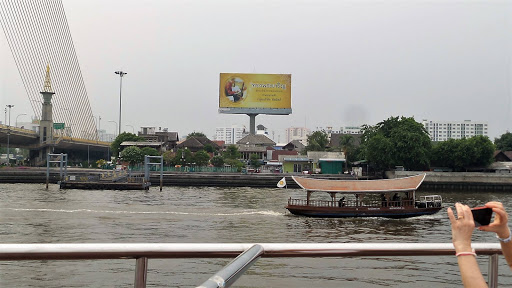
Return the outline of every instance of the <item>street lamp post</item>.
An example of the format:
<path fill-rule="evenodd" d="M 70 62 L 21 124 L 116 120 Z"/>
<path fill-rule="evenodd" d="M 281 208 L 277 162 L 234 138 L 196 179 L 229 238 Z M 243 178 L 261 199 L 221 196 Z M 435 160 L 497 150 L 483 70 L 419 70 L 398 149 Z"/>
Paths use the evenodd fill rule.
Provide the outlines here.
<path fill-rule="evenodd" d="M 98 115 L 98 124 L 97 131 L 97 135 L 100 141 L 102 141 L 102 137 L 100 137 L 101 123 L 101 117 L 102 116 Z"/>
<path fill-rule="evenodd" d="M 99 131 L 98 124 L 101 119 L 101 118 L 99 115 L 98 118 L 96 116 L 92 115 L 91 114 L 91 119 L 92 117 L 95 125 L 96 139 L 96 141 L 101 141 L 99 134 Z"/>
<path fill-rule="evenodd" d="M 90 168 L 90 164 L 89 161 L 90 163 L 89 150 L 89 146 L 91 145 L 87 144 L 87 168 Z M 87 131 L 83 130 L 81 131 L 83 136 L 84 135 L 86 135 L 82 137 L 86 137 Z"/>
<path fill-rule="evenodd" d="M 119 134 L 121 134 L 121 115 L 122 93 L 122 80 L 123 76 L 128 74 L 122 71 L 115 71 L 115 74 L 118 74 L 120 77 L 120 90 L 119 113 Z"/>
<path fill-rule="evenodd" d="M 131 125 L 124 125 L 132 128 L 132 134 L 136 134 L 134 132 L 134 127 Z"/>
<path fill-rule="evenodd" d="M 22 113 L 22 114 L 17 115 L 15 123 L 15 127 L 17 127 L 17 121 L 18 117 L 24 115 L 28 115 L 26 113 Z"/>
<path fill-rule="evenodd" d="M 10 104 L 5 106 L 8 108 L 9 108 L 9 119 L 7 135 L 7 162 L 9 166 L 10 164 L 10 153 L 9 149 L 10 139 L 10 122 L 11 108 L 12 108 L 15 106 Z"/>
<path fill-rule="evenodd" d="M 115 124 L 115 128 L 117 128 L 117 122 L 112 120 L 107 121 L 110 122 L 111 122 Z M 114 139 L 116 137 L 115 133 L 116 129 L 114 129 Z"/>

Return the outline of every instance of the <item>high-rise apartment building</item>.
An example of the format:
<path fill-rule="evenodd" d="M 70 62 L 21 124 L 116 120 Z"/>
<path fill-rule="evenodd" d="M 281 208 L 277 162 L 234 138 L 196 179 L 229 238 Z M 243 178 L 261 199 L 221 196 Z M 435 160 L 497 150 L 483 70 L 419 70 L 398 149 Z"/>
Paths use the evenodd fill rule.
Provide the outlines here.
<path fill-rule="evenodd" d="M 230 126 L 232 127 L 216 127 L 215 140 L 220 141 L 224 141 L 226 145 L 227 144 L 234 144 L 245 136 L 247 135 L 246 131 L 244 127 L 234 126 Z"/>
<path fill-rule="evenodd" d="M 303 127 L 291 127 L 286 129 L 286 142 L 288 143 L 294 140 L 298 140 L 305 145 L 306 145 L 307 141 L 307 137 L 310 133 L 310 129 Z"/>
<path fill-rule="evenodd" d="M 437 121 L 431 121 L 424 119 L 422 122 L 423 125 L 428 132 L 431 140 L 434 141 L 445 141 L 449 139 L 457 139 L 468 138 L 480 135 L 484 136 L 488 136 L 488 124 L 484 122 L 474 122 L 470 120 L 458 121 L 447 122 Z"/>

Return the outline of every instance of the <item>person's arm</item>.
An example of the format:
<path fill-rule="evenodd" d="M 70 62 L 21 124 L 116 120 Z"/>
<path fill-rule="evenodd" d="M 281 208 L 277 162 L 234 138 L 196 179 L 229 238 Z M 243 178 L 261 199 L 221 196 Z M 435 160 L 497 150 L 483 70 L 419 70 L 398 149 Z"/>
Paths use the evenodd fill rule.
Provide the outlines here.
<path fill-rule="evenodd" d="M 512 241 L 508 240 L 511 235 L 510 230 L 508 226 L 508 217 L 507 213 L 504 208 L 502 203 L 498 202 L 489 202 L 485 204 L 485 206 L 492 209 L 495 214 L 494 220 L 490 225 L 484 226 L 479 227 L 479 230 L 493 232 L 495 232 L 498 238 L 506 240 L 504 241 L 500 241 L 502 252 L 505 258 L 510 269 L 512 270 Z"/>
<path fill-rule="evenodd" d="M 512 242 L 510 241 L 508 242 L 500 242 L 501 244 L 502 252 L 505 258 L 510 269 L 512 270 Z M 508 239 L 508 237 L 501 237 L 499 236 L 501 235 L 497 234 L 499 238 L 506 239 Z"/>
<path fill-rule="evenodd" d="M 467 205 L 463 205 L 459 203 L 455 203 L 458 218 L 456 219 L 451 208 L 448 208 L 448 214 L 452 228 L 452 240 L 456 253 L 459 267 L 463 284 L 465 288 L 479 288 L 488 287 L 483 277 L 477 262 L 476 257 L 471 247 L 471 237 L 475 226 L 472 214 L 470 209 Z"/>

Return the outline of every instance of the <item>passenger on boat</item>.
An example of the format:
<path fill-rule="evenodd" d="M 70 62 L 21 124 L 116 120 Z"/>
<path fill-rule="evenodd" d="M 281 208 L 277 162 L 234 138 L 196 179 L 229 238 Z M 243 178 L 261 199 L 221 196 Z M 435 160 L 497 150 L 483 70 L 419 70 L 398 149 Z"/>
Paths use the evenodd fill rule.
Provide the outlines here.
<path fill-rule="evenodd" d="M 383 194 L 379 195 L 381 196 L 382 207 L 387 207 L 387 200 L 385 195 Z"/>
<path fill-rule="evenodd" d="M 465 205 L 456 202 L 457 220 L 451 208 L 448 208 L 448 214 L 452 228 L 452 240 L 456 253 L 458 263 L 461 273 L 461 277 L 465 288 L 472 287 L 488 287 L 482 275 L 476 260 L 476 254 L 471 247 L 471 238 L 475 225 L 471 209 Z M 508 226 L 508 216 L 501 202 L 489 202 L 484 205 L 495 212 L 495 217 L 493 222 L 486 226 L 482 226 L 478 227 L 479 230 L 484 231 L 494 232 L 501 244 L 502 252 L 509 266 L 512 270 L 512 235 Z"/>
<path fill-rule="evenodd" d="M 399 197 L 398 193 L 395 193 L 392 198 L 393 204 L 393 206 L 402 206 L 399 203 L 400 199 L 400 195 Z"/>
<path fill-rule="evenodd" d="M 345 197 L 343 197 L 338 201 L 339 203 L 339 207 L 341 207 L 345 206 Z"/>

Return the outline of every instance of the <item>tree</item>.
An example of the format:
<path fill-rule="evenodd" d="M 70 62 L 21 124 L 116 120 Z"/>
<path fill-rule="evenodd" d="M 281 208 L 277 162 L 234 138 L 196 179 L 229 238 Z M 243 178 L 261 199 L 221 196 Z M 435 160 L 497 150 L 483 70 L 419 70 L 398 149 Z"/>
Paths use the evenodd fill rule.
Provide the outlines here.
<path fill-rule="evenodd" d="M 204 150 L 200 150 L 194 154 L 194 161 L 197 166 L 206 166 L 208 163 L 210 159 L 210 155 L 205 151 Z"/>
<path fill-rule="evenodd" d="M 435 143 L 433 147 L 432 153 L 431 160 L 432 165 L 440 167 L 447 167 L 456 170 L 456 167 L 460 167 L 460 163 L 457 163 L 457 161 L 461 161 L 461 159 L 456 159 L 455 156 L 460 147 L 461 142 L 454 139 L 449 139 L 442 142 Z"/>
<path fill-rule="evenodd" d="M 512 133 L 508 132 L 505 132 L 507 133 L 501 135 L 499 138 L 495 138 L 494 144 L 496 145 L 496 149 L 498 150 L 505 151 L 512 151 Z"/>
<path fill-rule="evenodd" d="M 492 161 L 492 157 L 495 150 L 494 144 L 485 136 L 475 136 L 475 137 L 459 139 L 451 139 L 436 144 L 433 149 L 432 154 L 432 164 L 441 167 L 447 167 L 452 169 L 455 171 L 464 171 L 470 167 L 487 167 Z"/>
<path fill-rule="evenodd" d="M 261 165 L 261 160 L 257 153 L 252 153 L 251 155 L 250 153 L 249 165 L 256 169 L 260 167 Z"/>
<path fill-rule="evenodd" d="M 229 166 L 237 168 L 237 171 L 240 172 L 245 165 L 240 160 L 236 159 L 231 159 L 229 158 L 224 160 L 225 162 L 225 164 L 229 165 Z"/>
<path fill-rule="evenodd" d="M 307 136 L 307 145 L 302 152 L 303 154 L 307 154 L 308 151 L 326 151 L 326 149 L 329 143 L 328 134 L 324 131 L 316 131 L 311 134 Z"/>
<path fill-rule="evenodd" d="M 494 144 L 492 142 L 487 136 L 479 135 L 469 138 L 468 141 L 469 145 L 471 146 L 474 152 L 471 163 L 471 166 L 476 167 L 486 167 L 493 162 L 493 156 L 496 149 Z"/>
<path fill-rule="evenodd" d="M 186 136 L 186 140 L 187 139 L 191 137 L 206 137 L 206 135 L 204 133 L 200 132 L 195 132 L 195 131 L 191 133 Z"/>
<path fill-rule="evenodd" d="M 229 145 L 226 150 L 222 155 L 223 158 L 226 159 L 237 159 L 241 158 L 241 154 L 238 149 L 236 145 Z"/>
<path fill-rule="evenodd" d="M 164 162 L 168 165 L 176 165 L 176 163 L 174 163 L 174 158 L 176 155 L 176 153 L 170 150 L 165 152 L 164 151 L 163 158 Z"/>
<path fill-rule="evenodd" d="M 341 135 L 339 145 L 345 157 L 345 169 L 348 170 L 348 151 L 352 151 L 354 138 L 353 137 L 352 135 Z"/>
<path fill-rule="evenodd" d="M 393 159 L 391 155 L 393 150 L 391 140 L 380 134 L 376 134 L 376 135 L 370 138 L 364 145 L 365 150 L 366 154 L 364 158 L 374 166 L 378 170 L 384 170 L 388 169 L 393 166 Z"/>
<path fill-rule="evenodd" d="M 214 147 L 210 144 L 209 143 L 205 145 L 204 146 L 204 150 L 209 153 L 214 153 L 215 151 Z"/>
<path fill-rule="evenodd" d="M 422 124 L 415 121 L 413 117 L 407 118 L 402 117 L 399 121 L 398 124 L 391 133 L 391 137 L 393 146 L 393 155 L 395 155 L 395 165 L 401 165 L 410 170 L 424 170 L 429 168 L 432 147 L 432 143 L 428 134 L 428 133 Z"/>
<path fill-rule="evenodd" d="M 150 147 L 144 147 L 140 149 L 143 155 L 143 161 L 145 161 L 145 156 L 160 156 L 160 154 L 157 149 Z M 160 160 L 158 159 L 153 159 L 151 158 L 149 159 L 150 163 L 160 163 Z"/>
<path fill-rule="evenodd" d="M 182 148 L 177 151 L 173 160 L 173 163 L 176 165 L 191 165 L 193 162 L 194 164 L 194 158 L 192 152 L 188 149 L 184 149 Z"/>
<path fill-rule="evenodd" d="M 211 158 L 210 163 L 215 167 L 223 167 L 224 165 L 224 159 L 220 156 L 215 156 Z"/>
<path fill-rule="evenodd" d="M 362 156 L 371 164 L 375 165 L 377 169 L 383 170 L 393 168 L 398 165 L 404 166 L 406 170 L 421 170 L 428 169 L 430 164 L 430 155 L 432 148 L 431 142 L 427 132 L 423 125 L 417 122 L 411 117 L 405 117 L 391 117 L 373 126 L 364 126 L 362 140 Z"/>
<path fill-rule="evenodd" d="M 154 156 L 160 156 L 160 154 L 157 149 L 149 147 L 145 147 L 141 148 L 143 155 Z"/>
<path fill-rule="evenodd" d="M 120 144 L 124 142 L 129 141 L 138 142 L 145 141 L 145 139 L 134 134 L 126 132 L 122 132 L 124 133 L 119 134 L 116 138 L 111 144 L 111 148 L 112 152 L 116 159 L 118 157 L 120 149 Z"/>
<path fill-rule="evenodd" d="M 121 152 L 121 158 L 125 161 L 129 162 L 131 167 L 132 166 L 137 163 L 141 163 L 142 162 L 144 158 L 144 154 L 143 154 L 141 149 L 135 146 L 131 146 L 126 148 Z"/>

